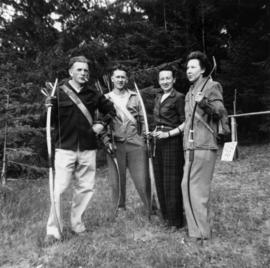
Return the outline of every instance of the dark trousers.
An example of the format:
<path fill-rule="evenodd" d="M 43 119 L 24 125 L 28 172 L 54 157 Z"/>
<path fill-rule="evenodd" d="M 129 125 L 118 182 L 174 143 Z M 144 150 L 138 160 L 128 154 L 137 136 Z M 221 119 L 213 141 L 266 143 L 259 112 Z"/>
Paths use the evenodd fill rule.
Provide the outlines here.
<path fill-rule="evenodd" d="M 123 142 L 125 143 L 116 142 L 116 155 L 119 167 L 120 175 L 120 183 L 111 159 L 107 158 L 108 162 L 110 182 L 112 189 L 113 202 L 118 204 L 119 207 L 126 207 L 126 172 L 129 168 L 130 176 L 134 183 L 136 189 L 142 201 L 147 209 L 149 209 L 150 199 L 150 183 L 148 173 L 148 166 L 147 159 L 146 150 L 145 146 L 142 146 Z"/>
<path fill-rule="evenodd" d="M 167 221 L 170 226 L 182 227 L 184 225 L 183 206 L 181 187 L 181 183 L 183 174 L 184 156 L 182 141 L 182 136 L 176 136 L 165 139 L 157 140 L 154 161 L 154 167 L 157 191 L 158 196 L 163 217 Z"/>

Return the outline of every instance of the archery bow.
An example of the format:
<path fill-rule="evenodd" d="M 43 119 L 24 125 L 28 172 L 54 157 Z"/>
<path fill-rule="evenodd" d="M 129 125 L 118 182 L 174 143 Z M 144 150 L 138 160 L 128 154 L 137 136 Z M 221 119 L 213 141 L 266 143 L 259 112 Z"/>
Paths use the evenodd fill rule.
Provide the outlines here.
<path fill-rule="evenodd" d="M 189 133 L 189 138 L 188 142 L 190 143 L 189 156 L 189 167 L 188 172 L 187 185 L 188 189 L 187 190 L 189 203 L 193 218 L 195 223 L 197 227 L 200 232 L 201 237 L 201 241 L 203 244 L 203 236 L 195 215 L 192 204 L 190 190 L 190 180 L 192 165 L 194 161 L 194 124 L 195 114 L 198 103 L 196 101 L 192 112 L 190 128 Z M 216 68 L 216 63 L 214 55 L 213 58 L 213 67 L 206 79 L 200 90 L 201 93 L 211 77 Z"/>
<path fill-rule="evenodd" d="M 114 213 L 114 215 L 116 215 L 118 210 L 118 207 L 120 203 L 121 184 L 120 176 L 120 172 L 118 163 L 115 152 L 115 146 L 113 140 L 112 128 L 110 127 L 109 126 L 110 130 L 112 139 L 112 143 L 108 140 L 107 139 L 107 143 L 103 137 L 102 142 L 105 148 L 105 150 L 108 156 L 111 160 L 115 168 L 117 174 L 118 180 L 118 186 L 119 191 L 118 198 L 116 206 Z M 98 79 L 95 83 L 95 86 L 98 91 L 102 94 L 104 94 L 103 91 L 102 87 L 99 80 Z M 109 92 L 110 90 L 110 88 L 109 83 L 108 81 L 107 85 Z M 104 75 L 103 77 L 104 81 L 106 81 L 106 79 L 104 79 L 104 77 L 108 77 Z"/>
<path fill-rule="evenodd" d="M 150 207 L 150 211 L 152 210 L 152 206 L 154 202 L 156 202 L 157 208 L 160 209 L 160 206 L 157 194 L 155 179 L 154 173 L 153 162 L 150 144 L 149 137 L 149 126 L 146 111 L 144 103 L 138 87 L 135 81 L 134 80 L 134 85 L 140 102 L 143 114 L 145 126 L 146 136 L 146 142 L 148 158 L 149 170 L 149 174 L 151 185 L 151 192 Z"/>
<path fill-rule="evenodd" d="M 115 153 L 115 149 L 108 145 L 104 144 L 105 149 L 108 156 L 111 160 L 115 168 L 117 175 L 118 179 L 119 191 L 118 198 L 115 210 L 114 211 L 114 215 L 118 214 L 117 213 L 120 201 L 121 185 L 120 178 L 120 174 L 119 167 Z"/>
<path fill-rule="evenodd" d="M 61 230 L 60 221 L 58 217 L 56 207 L 54 195 L 54 183 L 55 177 L 54 179 L 53 164 L 52 153 L 51 134 L 51 118 L 52 106 L 49 106 L 47 109 L 46 131 L 47 145 L 48 154 L 49 174 L 49 188 L 51 205 L 52 213 L 57 224 L 57 228 L 60 235 L 61 237 L 62 232 Z M 57 85 L 58 83 L 58 79 L 56 79 L 54 84 L 52 88 L 52 93 L 51 91 L 50 97 L 54 97 L 56 90 Z"/>

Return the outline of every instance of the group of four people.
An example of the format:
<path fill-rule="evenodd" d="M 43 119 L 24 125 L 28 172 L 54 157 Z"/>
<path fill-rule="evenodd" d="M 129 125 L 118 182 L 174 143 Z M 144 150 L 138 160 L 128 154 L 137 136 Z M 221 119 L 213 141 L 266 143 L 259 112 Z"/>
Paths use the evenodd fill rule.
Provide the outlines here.
<path fill-rule="evenodd" d="M 56 128 L 55 173 L 54 200 L 47 224 L 47 231 L 46 242 L 51 243 L 61 239 L 62 223 L 60 204 L 61 195 L 69 185 L 73 175 L 75 179 L 71 211 L 71 229 L 78 234 L 83 234 L 86 230 L 85 226 L 82 221 L 82 216 L 93 194 L 96 169 L 95 165 L 97 144 L 97 136 L 109 128 L 112 133 L 119 170 L 119 178 L 112 159 L 108 157 L 109 174 L 112 190 L 113 202 L 117 203 L 118 210 L 125 210 L 126 204 L 126 172 L 127 168 L 141 199 L 148 210 L 152 209 L 150 199 L 150 188 L 145 136 L 151 135 L 154 146 L 154 165 L 155 181 L 161 213 L 166 224 L 178 228 L 184 227 L 187 221 L 189 236 L 195 239 L 207 239 L 211 236 L 208 215 L 208 204 L 210 192 L 210 185 L 213 174 L 217 151 L 217 131 L 218 121 L 222 116 L 224 109 L 221 85 L 208 77 L 210 70 L 208 60 L 204 53 L 198 51 L 188 54 L 186 74 L 191 85 L 186 97 L 174 89 L 175 77 L 175 72 L 170 66 L 160 69 L 158 75 L 160 89 L 157 93 L 153 112 L 155 128 L 151 133 L 145 133 L 145 126 L 142 109 L 138 96 L 134 91 L 127 89 L 128 74 L 124 66 L 118 65 L 112 71 L 111 79 L 113 86 L 112 91 L 104 95 L 88 85 L 89 76 L 88 61 L 84 56 L 75 57 L 70 60 L 69 72 L 70 78 L 59 85 L 56 99 L 47 98 L 45 106 L 53 108 L 53 120 Z M 74 92 L 93 118 L 97 108 L 103 115 L 102 120 L 97 121 L 91 126 L 79 107 L 66 92 L 65 87 Z M 197 107 L 193 121 L 192 116 L 195 103 Z M 189 158 L 192 151 L 193 160 L 191 164 Z M 191 124 L 192 126 L 192 142 L 190 135 Z"/>

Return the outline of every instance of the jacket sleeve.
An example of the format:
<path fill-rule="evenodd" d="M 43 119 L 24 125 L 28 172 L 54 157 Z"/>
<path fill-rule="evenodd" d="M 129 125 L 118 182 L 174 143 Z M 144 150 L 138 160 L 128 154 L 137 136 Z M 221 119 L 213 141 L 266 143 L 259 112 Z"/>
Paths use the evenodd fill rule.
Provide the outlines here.
<path fill-rule="evenodd" d="M 64 93 L 61 91 L 59 87 L 57 87 L 54 99 L 53 100 L 53 104 L 51 114 L 51 123 L 53 127 L 60 127 L 58 126 L 59 122 L 59 117 L 61 113 L 59 110 L 60 110 L 60 108 L 62 101 L 64 97 Z"/>
<path fill-rule="evenodd" d="M 102 94 L 101 93 L 98 97 L 98 105 L 97 105 L 100 112 L 103 114 L 102 121 L 105 126 L 107 126 L 116 115 L 116 112 L 113 103 Z"/>
<path fill-rule="evenodd" d="M 137 95 L 138 107 L 138 121 L 140 124 L 140 133 L 142 133 L 140 134 L 145 133 L 146 128 L 145 126 L 145 122 L 143 112 L 143 110 L 140 102 L 138 97 Z"/>
<path fill-rule="evenodd" d="M 180 121 L 182 124 L 185 120 L 185 109 L 184 111 L 185 105 L 185 99 L 184 95 L 181 94 L 177 99 L 176 103 L 176 107 L 178 115 L 179 115 Z"/>
<path fill-rule="evenodd" d="M 204 98 L 203 99 L 198 105 L 202 110 L 209 115 L 215 120 L 219 120 L 222 116 L 225 110 L 223 102 L 223 98 L 222 94 L 223 90 L 221 84 L 217 82 L 214 82 L 210 87 L 206 89 Z"/>

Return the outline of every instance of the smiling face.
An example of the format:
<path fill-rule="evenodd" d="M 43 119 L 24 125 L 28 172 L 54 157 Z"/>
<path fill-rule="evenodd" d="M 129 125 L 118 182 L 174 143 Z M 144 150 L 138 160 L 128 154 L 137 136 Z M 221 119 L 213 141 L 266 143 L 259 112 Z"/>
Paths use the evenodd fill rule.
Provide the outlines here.
<path fill-rule="evenodd" d="M 75 84 L 81 85 L 85 83 L 89 80 L 89 71 L 88 64 L 84 62 L 75 62 L 71 67 L 69 70 L 69 73 L 72 79 Z"/>
<path fill-rule="evenodd" d="M 203 73 L 205 72 L 205 69 L 201 67 L 200 62 L 198 59 L 190 59 L 187 64 L 187 67 L 186 72 L 188 80 L 192 83 L 194 83 L 199 80 L 199 79 L 203 77 Z"/>
<path fill-rule="evenodd" d="M 159 81 L 158 81 L 161 88 L 165 93 L 170 91 L 172 89 L 175 82 L 175 77 L 174 79 L 172 71 L 168 70 L 161 70 L 163 71 L 159 72 Z"/>
<path fill-rule="evenodd" d="M 120 91 L 124 89 L 127 82 L 128 81 L 126 72 L 123 70 L 115 70 L 113 73 L 112 77 L 111 78 L 114 88 L 120 90 Z"/>

